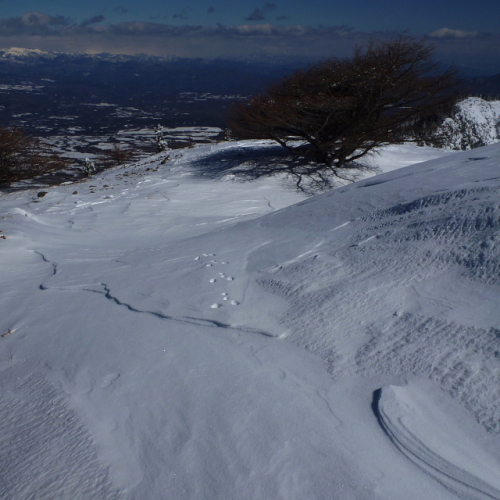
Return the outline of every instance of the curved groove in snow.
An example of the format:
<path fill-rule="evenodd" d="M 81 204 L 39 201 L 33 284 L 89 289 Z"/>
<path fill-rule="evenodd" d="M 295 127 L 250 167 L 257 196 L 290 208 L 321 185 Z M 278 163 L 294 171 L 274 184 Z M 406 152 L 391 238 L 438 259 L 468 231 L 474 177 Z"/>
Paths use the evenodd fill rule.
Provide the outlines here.
<path fill-rule="evenodd" d="M 235 325 L 226 323 L 211 319 L 201 318 L 186 316 L 177 316 L 167 315 L 157 311 L 142 310 L 136 308 L 131 305 L 121 301 L 116 297 L 112 295 L 110 289 L 106 283 L 99 284 L 103 287 L 104 291 L 101 291 L 83 288 L 82 290 L 103 295 L 114 304 L 124 307 L 130 311 L 135 313 L 152 315 L 162 320 L 167 320 L 197 325 L 213 327 L 247 333 L 251 333 L 273 338 L 278 338 L 278 335 L 275 335 L 266 331 L 242 325 Z"/>
<path fill-rule="evenodd" d="M 485 451 L 464 428 L 452 421 L 436 400 L 426 394 L 426 388 L 417 384 L 403 387 L 391 386 L 376 390 L 373 394 L 372 409 L 382 429 L 397 449 L 409 460 L 440 483 L 449 491 L 464 499 L 473 500 L 500 500 L 500 478 L 498 474 L 500 463 L 496 458 Z"/>

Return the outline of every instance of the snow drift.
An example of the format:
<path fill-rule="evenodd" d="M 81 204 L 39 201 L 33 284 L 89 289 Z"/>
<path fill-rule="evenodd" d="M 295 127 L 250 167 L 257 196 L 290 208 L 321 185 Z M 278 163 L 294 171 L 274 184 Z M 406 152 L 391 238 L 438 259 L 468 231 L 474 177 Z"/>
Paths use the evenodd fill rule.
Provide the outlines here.
<path fill-rule="evenodd" d="M 500 498 L 500 349 L 500 230 L 500 145 L 493 145 L 470 152 L 452 154 L 364 180 L 300 202 L 296 194 L 284 192 L 276 180 L 247 184 L 198 179 L 190 166 L 202 155 L 207 161 L 222 148 L 234 148 L 235 156 L 245 151 L 243 143 L 181 151 L 161 167 L 162 155 L 128 168 L 117 168 L 84 183 L 53 188 L 41 199 L 34 193 L 9 194 L 0 199 L 4 240 L 0 240 L 2 289 L 0 327 L 0 496 L 13 499 L 36 498 L 164 499 L 205 498 L 279 499 Z"/>

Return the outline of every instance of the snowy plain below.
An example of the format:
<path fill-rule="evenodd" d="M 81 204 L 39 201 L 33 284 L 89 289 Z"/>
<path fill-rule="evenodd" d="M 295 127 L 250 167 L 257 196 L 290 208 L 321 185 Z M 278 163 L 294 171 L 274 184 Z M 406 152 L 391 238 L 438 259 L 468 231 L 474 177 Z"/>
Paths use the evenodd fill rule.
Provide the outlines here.
<path fill-rule="evenodd" d="M 82 182 L 49 188 L 42 198 L 33 189 L 0 196 L 0 282 L 0 498 L 15 500 L 308 499 L 500 499 L 500 144 L 460 153 L 401 145 L 390 147 L 369 161 L 383 173 L 307 199 L 276 178 L 243 183 L 225 177 L 204 177 L 197 168 L 229 158 L 248 158 L 269 144 L 249 141 L 174 151 L 167 160 L 163 153 L 134 165 L 116 168 Z"/>

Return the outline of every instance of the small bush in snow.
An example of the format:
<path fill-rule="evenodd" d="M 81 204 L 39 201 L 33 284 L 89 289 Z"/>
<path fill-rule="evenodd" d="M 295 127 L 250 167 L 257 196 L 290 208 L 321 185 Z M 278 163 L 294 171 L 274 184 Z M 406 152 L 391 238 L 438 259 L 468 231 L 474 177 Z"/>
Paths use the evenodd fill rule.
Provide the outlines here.
<path fill-rule="evenodd" d="M 97 172 L 97 168 L 95 166 L 94 161 L 89 159 L 90 158 L 85 158 L 84 161 L 82 168 L 84 174 L 88 177 L 96 173 Z"/>
<path fill-rule="evenodd" d="M 163 128 L 160 124 L 156 125 L 154 129 L 155 137 L 155 142 L 157 149 L 158 153 L 159 152 L 167 151 L 169 149 L 167 141 L 164 139 L 163 134 Z"/>

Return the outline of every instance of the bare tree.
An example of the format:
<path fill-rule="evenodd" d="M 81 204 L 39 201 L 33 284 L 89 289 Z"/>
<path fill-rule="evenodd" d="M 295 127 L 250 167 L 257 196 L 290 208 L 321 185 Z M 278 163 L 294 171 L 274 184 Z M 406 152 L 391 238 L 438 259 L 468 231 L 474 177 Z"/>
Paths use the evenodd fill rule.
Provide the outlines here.
<path fill-rule="evenodd" d="M 365 47 L 357 48 L 350 59 L 331 59 L 298 71 L 272 86 L 265 92 L 233 106 L 228 120 L 234 136 L 240 138 L 271 139 L 302 157 L 306 162 L 291 162 L 289 166 L 282 164 L 270 173 L 284 171 L 296 176 L 298 188 L 304 176 L 329 185 L 328 176 L 339 175 L 339 170 L 385 144 L 398 142 L 411 135 L 412 129 L 425 122 L 428 129 L 439 123 L 437 117 L 446 109 L 450 109 L 458 97 L 455 93 L 456 79 L 454 70 L 438 71 L 438 64 L 432 61 L 432 49 L 422 42 L 403 36 L 393 41 L 372 41 Z"/>
<path fill-rule="evenodd" d="M 49 154 L 44 152 L 37 141 L 34 138 L 26 136 L 23 130 L 19 127 L 15 127 L 11 129 L 0 127 L 0 184 L 8 183 L 31 178 L 55 171 L 61 170 L 69 166 L 69 161 L 62 158 L 55 154 Z"/>
<path fill-rule="evenodd" d="M 100 160 L 106 165 L 112 166 L 113 165 L 121 165 L 130 162 L 133 158 L 134 154 L 132 150 L 128 149 L 123 149 L 118 143 L 114 143 L 113 148 L 109 150 L 105 150 L 101 156 L 100 155 Z"/>

